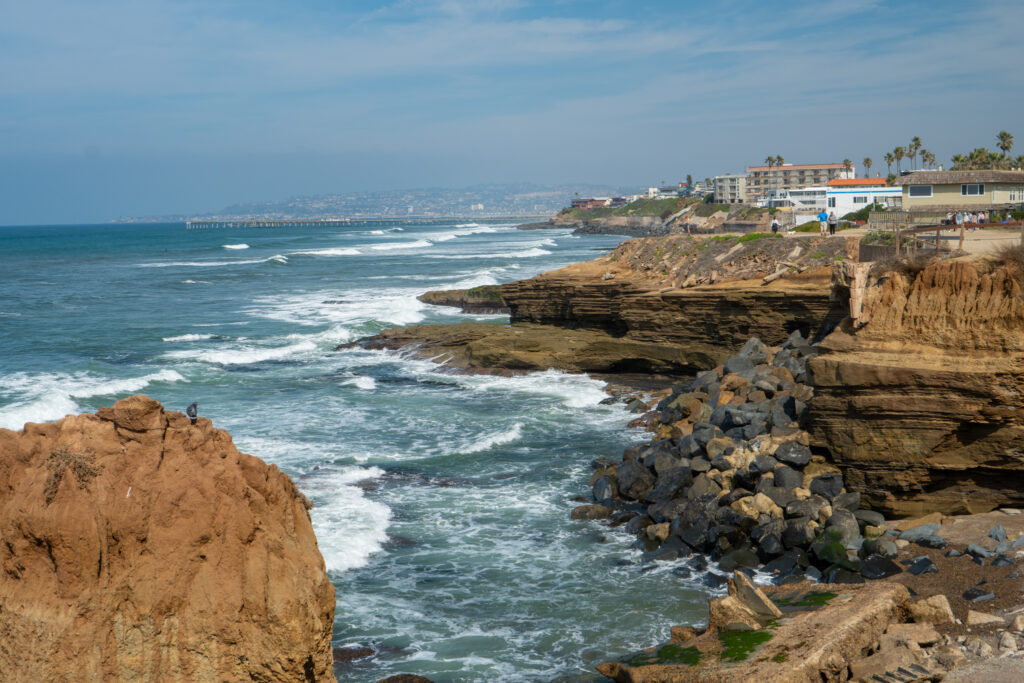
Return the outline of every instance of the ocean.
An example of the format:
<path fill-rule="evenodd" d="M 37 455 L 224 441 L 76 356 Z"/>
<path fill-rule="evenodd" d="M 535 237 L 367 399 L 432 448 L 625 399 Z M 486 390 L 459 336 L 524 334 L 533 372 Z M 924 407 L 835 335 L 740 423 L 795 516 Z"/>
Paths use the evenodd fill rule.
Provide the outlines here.
<path fill-rule="evenodd" d="M 0 428 L 12 429 L 102 407 L 128 395 L 144 393 L 179 411 L 197 401 L 199 413 L 231 433 L 239 449 L 280 466 L 313 501 L 312 522 L 337 595 L 334 646 L 371 646 L 378 654 L 338 666 L 339 681 L 371 682 L 396 673 L 416 673 L 438 681 L 596 681 L 595 664 L 668 638 L 669 625 L 704 621 L 707 590 L 669 566 L 642 567 L 629 535 L 596 522 L 570 522 L 573 497 L 587 494 L 591 459 L 616 456 L 646 435 L 625 425 L 633 417 L 618 405 L 604 405 L 600 381 L 550 370 L 512 378 L 449 374 L 433 363 L 397 353 L 335 347 L 395 325 L 465 321 L 507 322 L 507 316 L 468 315 L 415 300 L 422 291 L 502 283 L 598 256 L 622 240 L 614 236 L 576 236 L 568 230 L 518 231 L 514 224 L 453 222 L 446 224 L 356 224 L 342 228 L 186 230 L 184 224 L 0 227 Z"/>

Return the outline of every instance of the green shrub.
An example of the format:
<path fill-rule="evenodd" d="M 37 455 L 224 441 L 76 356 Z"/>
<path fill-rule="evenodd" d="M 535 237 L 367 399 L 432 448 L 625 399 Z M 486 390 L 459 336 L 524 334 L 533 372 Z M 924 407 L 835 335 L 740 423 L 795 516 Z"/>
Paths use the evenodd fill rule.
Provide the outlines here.
<path fill-rule="evenodd" d="M 738 243 L 752 242 L 764 238 L 781 238 L 782 236 L 776 233 L 759 233 L 758 232 L 745 234 L 738 238 Z"/>

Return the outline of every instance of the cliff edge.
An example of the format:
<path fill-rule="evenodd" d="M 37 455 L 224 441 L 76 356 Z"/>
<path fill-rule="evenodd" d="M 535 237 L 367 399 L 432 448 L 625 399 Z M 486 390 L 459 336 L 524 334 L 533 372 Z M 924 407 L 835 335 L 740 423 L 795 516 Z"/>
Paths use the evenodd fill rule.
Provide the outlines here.
<path fill-rule="evenodd" d="M 21 432 L 0 429 L 0 667 L 7 680 L 185 680 L 334 681 L 330 641 L 336 600 L 309 519 L 308 502 L 285 473 L 253 456 L 237 452 L 230 435 L 200 417 L 196 423 L 144 396 L 132 396 L 107 408 L 45 424 L 28 423 Z"/>
<path fill-rule="evenodd" d="M 1024 505 L 1024 492 L 1017 483 L 1024 469 L 1024 304 L 1019 270 L 982 261 L 936 262 L 918 271 L 891 271 L 865 279 L 857 320 L 848 320 L 820 344 L 820 355 L 809 364 L 816 395 L 809 414 L 813 441 L 828 447 L 851 487 L 862 492 L 871 507 L 900 516 L 936 511 L 951 514 L 986 512 L 1000 506 Z"/>

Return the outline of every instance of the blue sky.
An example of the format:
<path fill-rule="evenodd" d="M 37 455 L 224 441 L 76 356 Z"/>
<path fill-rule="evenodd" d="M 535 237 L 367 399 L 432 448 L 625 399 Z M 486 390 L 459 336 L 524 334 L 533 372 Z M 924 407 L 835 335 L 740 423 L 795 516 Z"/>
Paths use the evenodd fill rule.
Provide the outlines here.
<path fill-rule="evenodd" d="M 885 152 L 917 135 L 942 160 L 980 145 L 995 148 L 995 133 L 1005 128 L 1024 140 L 1024 49 L 1020 40 L 1024 3 L 1014 0 L 963 2 L 900 0 L 678 2 L 469 0 L 375 2 L 167 1 L 0 0 L 0 224 L 102 221 L 120 216 L 210 211 L 237 202 L 280 199 L 290 195 L 505 182 L 598 183 L 644 187 L 660 180 L 738 171 L 775 153 L 796 164 L 873 157 L 878 171 Z"/>

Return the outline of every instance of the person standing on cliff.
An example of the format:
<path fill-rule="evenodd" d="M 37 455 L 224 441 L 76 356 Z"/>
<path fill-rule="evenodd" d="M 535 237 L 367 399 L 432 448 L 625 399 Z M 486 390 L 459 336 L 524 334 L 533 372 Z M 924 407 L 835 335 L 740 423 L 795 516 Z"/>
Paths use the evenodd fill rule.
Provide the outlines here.
<path fill-rule="evenodd" d="M 777 217 L 773 217 L 771 225 L 771 231 L 773 234 L 777 234 L 780 228 L 780 224 Z"/>
<path fill-rule="evenodd" d="M 834 236 L 836 232 L 838 220 L 834 212 L 831 212 L 827 218 L 829 235 Z"/>
<path fill-rule="evenodd" d="M 820 226 L 820 235 L 825 237 L 827 227 L 828 215 L 823 209 L 817 216 Z"/>

